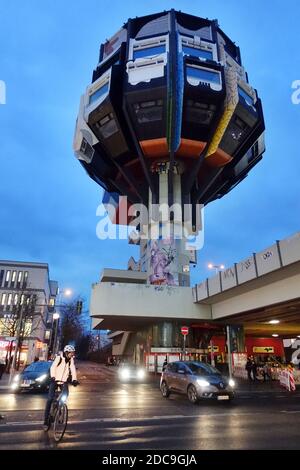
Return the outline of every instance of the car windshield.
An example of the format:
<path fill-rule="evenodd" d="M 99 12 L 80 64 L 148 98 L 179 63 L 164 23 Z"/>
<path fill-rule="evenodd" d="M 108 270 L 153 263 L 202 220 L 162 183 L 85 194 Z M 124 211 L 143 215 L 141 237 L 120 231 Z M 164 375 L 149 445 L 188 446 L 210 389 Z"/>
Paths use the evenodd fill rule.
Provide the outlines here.
<path fill-rule="evenodd" d="M 212 375 L 214 374 L 221 375 L 219 371 L 214 367 L 209 364 L 207 364 L 189 363 L 188 366 L 194 374 L 199 375 L 205 375 L 203 374 Z"/>
<path fill-rule="evenodd" d="M 24 372 L 47 372 L 49 369 L 51 365 L 51 363 L 49 362 L 36 362 L 31 364 L 24 369 Z"/>
<path fill-rule="evenodd" d="M 136 369 L 140 367 L 139 365 L 131 363 L 122 363 L 124 364 L 120 364 L 120 368 L 121 367 L 132 369 Z"/>

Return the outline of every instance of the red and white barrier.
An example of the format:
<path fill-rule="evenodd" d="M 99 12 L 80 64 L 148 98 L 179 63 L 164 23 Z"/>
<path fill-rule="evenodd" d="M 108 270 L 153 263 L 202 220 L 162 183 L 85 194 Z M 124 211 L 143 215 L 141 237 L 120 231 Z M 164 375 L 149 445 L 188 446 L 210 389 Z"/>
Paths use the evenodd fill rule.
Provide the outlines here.
<path fill-rule="evenodd" d="M 238 378 L 247 379 L 248 377 L 247 371 L 245 370 L 245 366 L 234 366 L 233 371 L 233 376 Z"/>
<path fill-rule="evenodd" d="M 295 391 L 296 389 L 295 380 L 294 375 L 292 370 L 286 369 L 284 369 L 279 372 L 279 377 L 280 385 L 281 385 L 287 389 L 289 391 Z"/>
<path fill-rule="evenodd" d="M 296 389 L 295 381 L 293 371 L 289 371 L 290 377 L 290 391 L 295 391 Z"/>

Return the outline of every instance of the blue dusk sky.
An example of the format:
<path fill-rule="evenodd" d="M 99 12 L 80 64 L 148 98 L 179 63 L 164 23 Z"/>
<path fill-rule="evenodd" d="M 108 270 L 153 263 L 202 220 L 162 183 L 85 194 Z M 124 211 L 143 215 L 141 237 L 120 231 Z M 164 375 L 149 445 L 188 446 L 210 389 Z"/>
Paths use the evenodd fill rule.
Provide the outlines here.
<path fill-rule="evenodd" d="M 266 126 L 266 152 L 263 159 L 242 183 L 225 197 L 210 204 L 205 210 L 205 246 L 198 254 L 198 265 L 192 272 L 192 284 L 196 283 L 211 274 L 207 267 L 207 262 L 222 263 L 228 266 L 270 245 L 275 241 L 299 231 L 300 199 L 299 195 L 300 163 L 299 145 L 300 125 L 300 105 L 292 104 L 292 82 L 300 79 L 299 33 L 300 3 L 296 0 L 253 0 L 246 2 L 238 0 L 178 1 L 87 0 L 83 1 L 33 0 L 14 2 L 0 0 L 0 79 L 6 83 L 6 105 L 0 105 L 0 149 L 1 163 L 0 196 L 0 259 L 45 262 L 49 263 L 51 278 L 59 281 L 60 287 L 72 287 L 74 294 L 89 297 L 91 284 L 97 281 L 103 267 L 126 268 L 129 256 L 139 257 L 137 248 L 128 245 L 126 240 L 112 241 L 99 241 L 96 236 L 96 209 L 102 198 L 102 189 L 89 178 L 73 155 L 72 143 L 80 96 L 90 82 L 93 69 L 97 62 L 100 44 L 113 35 L 129 17 L 141 16 L 173 8 L 195 15 L 217 20 L 225 33 L 240 46 L 243 63 L 249 75 L 249 81 L 257 90 L 262 100 Z"/>

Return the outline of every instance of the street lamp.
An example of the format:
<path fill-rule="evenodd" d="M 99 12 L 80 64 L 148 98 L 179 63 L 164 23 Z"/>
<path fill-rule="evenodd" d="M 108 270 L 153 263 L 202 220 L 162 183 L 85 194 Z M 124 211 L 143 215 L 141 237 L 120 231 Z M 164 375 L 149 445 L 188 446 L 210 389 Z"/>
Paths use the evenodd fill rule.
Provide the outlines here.
<path fill-rule="evenodd" d="M 54 323 L 55 320 L 55 334 L 53 343 L 52 348 L 52 350 L 54 357 L 57 352 L 59 344 L 58 337 L 58 328 L 60 315 L 61 299 L 62 296 L 70 297 L 73 293 L 71 289 L 70 288 L 66 288 L 61 290 L 59 288 L 58 290 L 56 298 L 55 306 L 57 311 L 54 313 L 52 318 Z M 52 330 L 53 328 L 53 323 L 52 325 Z"/>
<path fill-rule="evenodd" d="M 54 354 L 54 357 L 57 352 L 57 340 L 58 326 L 60 315 L 58 312 L 55 312 L 53 315 L 53 320 L 55 320 L 55 333 L 53 345 L 53 356 Z"/>
<path fill-rule="evenodd" d="M 209 263 L 208 266 L 209 269 L 215 269 L 215 272 L 217 275 L 220 270 L 224 270 L 225 268 L 224 264 L 216 265 L 215 265 L 211 263 Z"/>

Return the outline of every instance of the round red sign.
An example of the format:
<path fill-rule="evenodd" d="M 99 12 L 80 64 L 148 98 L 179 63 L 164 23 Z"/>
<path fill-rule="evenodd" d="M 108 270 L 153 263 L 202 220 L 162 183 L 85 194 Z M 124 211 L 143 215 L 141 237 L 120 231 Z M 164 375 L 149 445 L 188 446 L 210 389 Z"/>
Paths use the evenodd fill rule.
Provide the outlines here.
<path fill-rule="evenodd" d="M 189 331 L 189 328 L 185 326 L 184 326 L 182 327 L 181 328 L 181 332 L 183 336 L 188 335 Z"/>

